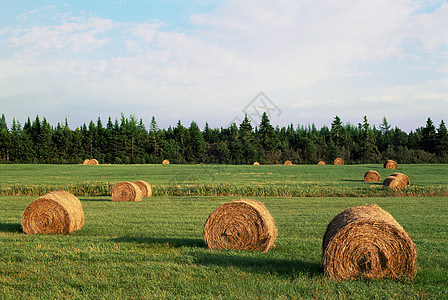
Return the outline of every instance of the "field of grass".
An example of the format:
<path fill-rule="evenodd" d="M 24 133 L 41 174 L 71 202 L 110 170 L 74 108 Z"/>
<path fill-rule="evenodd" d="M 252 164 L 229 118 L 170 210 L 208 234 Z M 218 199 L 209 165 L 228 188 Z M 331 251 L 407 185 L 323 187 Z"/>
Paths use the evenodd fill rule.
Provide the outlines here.
<path fill-rule="evenodd" d="M 209 214 L 219 205 L 239 198 L 239 196 L 158 196 L 144 199 L 140 202 L 112 202 L 106 192 L 103 196 L 79 196 L 85 213 L 85 224 L 82 230 L 66 235 L 26 235 L 21 232 L 20 224 L 23 211 L 37 196 L 0 196 L 0 241 L 2 248 L 0 259 L 0 295 L 6 299 L 46 299 L 57 298 L 80 299 L 165 299 L 169 298 L 268 299 L 326 298 L 331 299 L 441 299 L 448 298 L 448 247 L 447 231 L 448 217 L 448 197 L 395 197 L 391 195 L 363 197 L 252 197 L 265 204 L 275 220 L 279 234 L 275 247 L 267 253 L 206 249 L 202 237 L 203 226 Z M 209 185 L 262 186 L 274 188 L 309 185 L 309 189 L 348 189 L 369 186 L 382 190 L 379 186 L 361 181 L 366 170 L 375 169 L 384 177 L 393 172 L 374 165 L 346 166 L 217 166 L 102 166 L 0 165 L 0 181 L 3 191 L 16 185 L 53 187 L 92 183 L 111 184 L 120 181 L 147 180 L 161 191 L 163 186 Z M 328 224 L 335 215 L 348 207 L 375 203 L 391 213 L 417 245 L 418 271 L 414 280 L 362 280 L 336 282 L 324 275 L 320 264 L 322 253 L 322 238 Z M 431 187 L 441 189 L 448 184 L 447 166 L 443 165 L 405 165 L 400 171 L 409 175 L 412 184 L 424 189 Z"/>

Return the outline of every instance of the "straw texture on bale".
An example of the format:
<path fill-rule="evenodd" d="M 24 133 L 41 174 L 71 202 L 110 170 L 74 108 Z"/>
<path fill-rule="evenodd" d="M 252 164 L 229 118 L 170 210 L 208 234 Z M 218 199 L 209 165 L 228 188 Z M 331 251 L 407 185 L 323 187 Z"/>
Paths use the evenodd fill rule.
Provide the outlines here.
<path fill-rule="evenodd" d="M 152 197 L 152 189 L 150 184 L 144 181 L 140 180 L 132 182 L 137 185 L 140 189 L 142 193 L 142 197 Z"/>
<path fill-rule="evenodd" d="M 284 165 L 293 165 L 293 164 L 290 160 L 286 160 L 284 163 Z"/>
<path fill-rule="evenodd" d="M 203 235 L 206 245 L 211 249 L 223 249 L 244 250 L 265 252 L 275 245 L 277 234 L 277 229 L 275 225 L 274 219 L 264 205 L 257 201 L 250 199 L 241 199 L 221 205 L 212 212 L 207 219 L 204 228 Z"/>
<path fill-rule="evenodd" d="M 377 171 L 373 170 L 370 170 L 366 172 L 364 176 L 364 181 L 367 182 L 379 182 L 381 181 L 381 177 L 379 173 Z"/>
<path fill-rule="evenodd" d="M 344 165 L 344 162 L 342 158 L 336 158 L 334 161 L 334 165 Z"/>
<path fill-rule="evenodd" d="M 83 165 L 88 165 L 90 161 L 89 159 L 85 159 L 83 162 Z"/>
<path fill-rule="evenodd" d="M 165 165 L 171 164 L 170 163 L 170 161 L 166 159 L 164 160 L 163 160 L 162 164 Z"/>
<path fill-rule="evenodd" d="M 382 278 L 398 278 L 406 276 L 412 279 L 416 273 L 416 246 L 400 224 L 386 211 L 375 204 L 364 206 L 352 207 L 340 213 L 329 223 L 323 239 L 323 258 L 322 262 L 325 273 L 337 281 L 356 279 L 360 276 L 373 279 Z"/>
<path fill-rule="evenodd" d="M 406 185 L 410 185 L 410 181 L 408 176 L 402 173 L 399 173 L 397 172 L 390 175 L 391 176 L 396 177 L 404 181 Z"/>
<path fill-rule="evenodd" d="M 319 165 L 325 165 L 327 164 L 323 161 L 319 161 L 318 164 Z"/>
<path fill-rule="evenodd" d="M 401 176 L 388 176 L 383 182 L 383 186 L 384 188 L 388 188 L 394 190 L 399 190 L 406 189 L 407 185 L 407 182 L 405 178 Z"/>
<path fill-rule="evenodd" d="M 260 165 L 260 163 L 258 162 L 254 162 L 253 165 Z"/>
<path fill-rule="evenodd" d="M 384 168 L 389 169 L 398 169 L 398 165 L 395 161 L 391 160 L 387 160 L 384 164 Z"/>
<path fill-rule="evenodd" d="M 48 193 L 33 201 L 25 210 L 22 217 L 21 225 L 24 233 L 31 234 L 51 234 L 55 233 L 66 234 L 79 230 L 84 226 L 84 214 L 81 202 L 76 196 L 66 191 L 61 190 Z"/>
<path fill-rule="evenodd" d="M 115 184 L 112 190 L 112 195 L 111 200 L 114 201 L 141 201 L 142 196 L 142 192 L 138 185 L 134 183 L 130 182 L 120 182 L 116 184 Z"/>

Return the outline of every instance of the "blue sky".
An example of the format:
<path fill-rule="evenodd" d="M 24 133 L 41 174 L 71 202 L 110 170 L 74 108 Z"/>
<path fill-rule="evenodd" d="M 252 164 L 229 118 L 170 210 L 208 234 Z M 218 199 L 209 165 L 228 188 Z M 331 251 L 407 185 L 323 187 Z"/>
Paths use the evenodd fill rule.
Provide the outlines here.
<path fill-rule="evenodd" d="M 248 112 L 254 126 L 259 124 L 261 111 L 268 107 L 272 124 L 282 126 L 315 124 L 319 128 L 324 125 L 329 126 L 337 114 L 344 123 L 359 124 L 366 115 L 370 124 L 378 126 L 385 116 L 392 125 L 408 131 L 424 126 L 429 116 L 438 127 L 442 119 L 448 123 L 448 1 L 428 0 L 339 0 L 282 0 L 274 2 L 266 0 L 137 1 L 115 0 L 93 1 L 22 1 L 0 1 L 0 113 L 5 114 L 10 125 L 13 117 L 23 124 L 27 118 L 44 117 L 54 125 L 67 119 L 72 129 L 99 117 L 106 123 L 108 116 L 118 120 L 122 114 L 134 115 L 148 125 L 153 115 L 161 127 L 175 126 L 179 119 L 185 126 L 194 120 L 203 128 L 207 121 L 211 127 L 226 127 L 233 121 L 238 122 Z M 257 97 L 261 91 L 264 99 Z"/>

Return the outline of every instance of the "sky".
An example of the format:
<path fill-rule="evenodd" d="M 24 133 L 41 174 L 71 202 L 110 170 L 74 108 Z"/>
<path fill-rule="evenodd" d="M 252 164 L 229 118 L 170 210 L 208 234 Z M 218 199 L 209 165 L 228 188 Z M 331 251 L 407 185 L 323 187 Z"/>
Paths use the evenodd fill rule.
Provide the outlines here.
<path fill-rule="evenodd" d="M 23 125 L 28 118 L 45 117 L 53 126 L 67 122 L 72 129 L 100 118 L 105 125 L 109 116 L 113 120 L 133 115 L 149 126 L 153 115 L 161 129 L 176 125 L 179 120 L 186 127 L 194 120 L 203 130 L 206 122 L 213 128 L 227 127 L 234 121 L 238 126 L 246 113 L 254 127 L 259 125 L 262 113 L 266 110 L 273 126 L 330 126 L 336 115 L 343 123 L 357 125 L 366 116 L 371 126 L 379 127 L 385 117 L 389 124 L 408 132 L 426 125 L 429 117 L 437 128 L 443 120 L 448 123 L 448 0 L 277 0 L 201 0 L 195 1 L 67 0 L 0 0 L 0 113 L 5 115 L 10 126 L 13 118 Z"/>

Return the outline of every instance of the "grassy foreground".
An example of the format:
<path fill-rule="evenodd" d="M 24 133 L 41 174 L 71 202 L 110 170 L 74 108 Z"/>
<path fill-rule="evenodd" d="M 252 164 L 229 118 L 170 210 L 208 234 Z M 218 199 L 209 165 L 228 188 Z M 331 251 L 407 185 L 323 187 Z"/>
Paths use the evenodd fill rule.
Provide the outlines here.
<path fill-rule="evenodd" d="M 21 215 L 34 196 L 1 196 L 0 239 L 2 253 L 0 257 L 0 295 L 5 299 L 48 299 L 57 298 L 80 299 L 168 299 L 172 298 L 257 299 L 295 299 L 300 298 L 325 299 L 439 299 L 448 298 L 448 245 L 447 234 L 448 212 L 447 197 L 404 197 L 358 198 L 320 197 L 316 198 L 262 197 L 256 199 L 264 203 L 275 219 L 279 234 L 275 248 L 265 254 L 239 251 L 212 251 L 205 248 L 202 236 L 203 225 L 211 211 L 222 204 L 239 197 L 151 197 L 135 203 L 111 202 L 109 197 L 80 197 L 86 217 L 84 229 L 68 235 L 24 235 L 20 229 Z M 376 203 L 393 215 L 417 245 L 418 259 L 418 272 L 414 281 L 379 280 L 375 281 L 356 280 L 338 283 L 323 275 L 320 264 L 322 238 L 327 225 L 336 214 L 348 207 Z"/>

